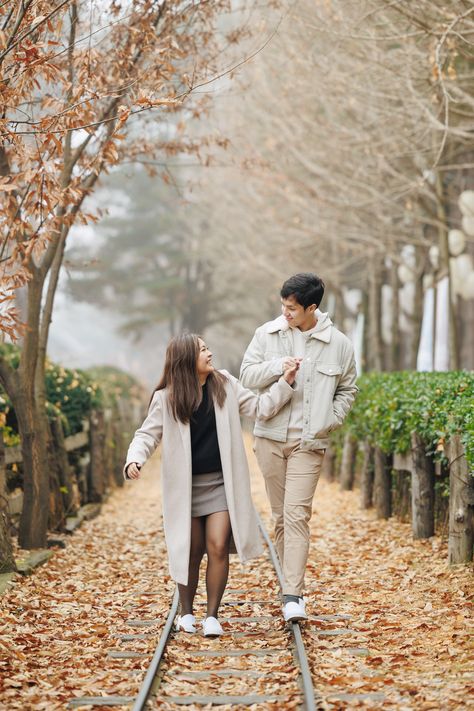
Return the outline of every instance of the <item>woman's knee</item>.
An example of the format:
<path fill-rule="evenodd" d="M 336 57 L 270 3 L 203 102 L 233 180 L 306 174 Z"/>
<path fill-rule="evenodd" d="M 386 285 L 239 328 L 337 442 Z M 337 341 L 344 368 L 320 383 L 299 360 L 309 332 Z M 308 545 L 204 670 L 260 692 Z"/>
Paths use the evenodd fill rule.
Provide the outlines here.
<path fill-rule="evenodd" d="M 229 555 L 229 537 L 220 539 L 212 538 L 206 541 L 207 552 L 209 557 L 217 558 L 222 559 Z"/>

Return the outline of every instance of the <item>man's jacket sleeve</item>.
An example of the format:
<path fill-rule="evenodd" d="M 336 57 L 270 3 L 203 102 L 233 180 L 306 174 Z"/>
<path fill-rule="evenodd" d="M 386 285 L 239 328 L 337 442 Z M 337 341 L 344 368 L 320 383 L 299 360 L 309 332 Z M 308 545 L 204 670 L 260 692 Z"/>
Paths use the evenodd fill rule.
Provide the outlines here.
<path fill-rule="evenodd" d="M 283 372 L 283 357 L 279 357 L 269 360 L 265 360 L 265 336 L 258 328 L 245 353 L 242 363 L 240 373 L 240 382 L 244 387 L 254 389 L 261 389 L 267 387 L 280 378 Z"/>
<path fill-rule="evenodd" d="M 333 408 L 336 418 L 341 425 L 350 410 L 354 401 L 358 388 L 356 385 L 357 374 L 353 349 L 351 345 L 345 360 L 346 364 L 338 384 L 333 401 Z"/>

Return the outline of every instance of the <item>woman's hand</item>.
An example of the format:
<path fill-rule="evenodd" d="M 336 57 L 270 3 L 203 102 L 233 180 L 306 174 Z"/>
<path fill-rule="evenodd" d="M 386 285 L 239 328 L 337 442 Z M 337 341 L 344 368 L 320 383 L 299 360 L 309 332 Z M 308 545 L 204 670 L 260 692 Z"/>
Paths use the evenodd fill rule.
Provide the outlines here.
<path fill-rule="evenodd" d="M 296 374 L 300 366 L 300 359 L 288 359 L 289 362 L 285 364 L 283 375 L 283 377 L 289 385 L 293 385 L 295 381 Z"/>
<path fill-rule="evenodd" d="M 135 462 L 131 462 L 127 467 L 126 472 L 128 478 L 133 479 L 138 479 L 140 476 L 141 465 Z"/>

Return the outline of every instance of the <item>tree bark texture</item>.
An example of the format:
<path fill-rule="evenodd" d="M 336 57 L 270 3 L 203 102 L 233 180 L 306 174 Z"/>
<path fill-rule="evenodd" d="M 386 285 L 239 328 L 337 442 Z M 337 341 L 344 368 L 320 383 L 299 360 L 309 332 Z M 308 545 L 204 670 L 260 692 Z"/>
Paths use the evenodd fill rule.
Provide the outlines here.
<path fill-rule="evenodd" d="M 390 368 L 392 371 L 396 371 L 400 369 L 400 355 L 401 351 L 400 344 L 400 331 L 399 318 L 400 314 L 399 291 L 400 283 L 399 285 L 398 271 L 396 265 L 392 263 L 390 271 L 390 283 L 392 291 L 391 318 L 392 322 L 390 352 Z"/>
<path fill-rule="evenodd" d="M 17 419 L 21 438 L 21 445 L 23 468 L 23 475 L 24 497 L 19 529 L 19 546 L 26 549 L 46 547 L 49 510 L 49 476 L 47 462 L 46 440 L 42 436 L 42 429 L 39 425 L 41 416 L 37 409 L 34 394 L 30 393 L 28 397 L 23 389 L 15 398 L 10 394 Z"/>
<path fill-rule="evenodd" d="M 374 467 L 375 471 L 374 478 L 374 501 L 377 517 L 380 519 L 388 519 L 392 513 L 391 488 L 391 464 L 390 459 L 380 448 L 376 446 L 374 452 Z"/>
<path fill-rule="evenodd" d="M 374 448 L 366 441 L 363 446 L 364 455 L 361 473 L 361 509 L 370 509 L 373 505 L 374 473 Z"/>
<path fill-rule="evenodd" d="M 448 551 L 449 564 L 455 564 L 467 563 L 473 560 L 474 532 L 474 479 L 468 467 L 460 437 L 456 435 L 450 440 L 448 454 L 450 470 L 449 528 Z"/>
<path fill-rule="evenodd" d="M 412 525 L 413 535 L 415 539 L 425 539 L 434 535 L 434 500 L 435 496 L 434 485 L 434 464 L 431 458 L 427 456 L 425 446 L 418 433 L 413 433 L 411 442 L 412 444 L 412 459 L 413 463 L 412 472 L 412 484 L 411 488 L 412 498 Z"/>
<path fill-rule="evenodd" d="M 2 432 L 0 430 L 0 574 L 3 573 L 16 571 L 16 566 L 14 558 L 10 533 L 10 524 L 7 510 L 8 506 L 6 479 L 5 455 Z"/>
<path fill-rule="evenodd" d="M 340 475 L 340 485 L 342 490 L 352 490 L 354 483 L 356 458 L 358 446 L 358 441 L 352 434 L 347 433 L 344 438 Z"/>
<path fill-rule="evenodd" d="M 369 338 L 367 360 L 371 370 L 381 371 L 383 368 L 383 347 L 381 331 L 381 261 L 379 255 L 375 255 L 372 259 L 369 277 L 368 327 L 369 331 Z"/>

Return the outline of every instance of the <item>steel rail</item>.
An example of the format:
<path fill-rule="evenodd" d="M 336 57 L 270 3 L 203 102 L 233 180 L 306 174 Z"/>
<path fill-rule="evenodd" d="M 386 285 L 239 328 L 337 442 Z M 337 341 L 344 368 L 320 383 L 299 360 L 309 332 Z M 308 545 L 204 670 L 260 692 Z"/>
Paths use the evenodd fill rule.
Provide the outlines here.
<path fill-rule="evenodd" d="M 141 686 L 139 693 L 136 697 L 132 711 L 143 711 L 151 690 L 153 682 L 155 678 L 174 623 L 178 608 L 179 599 L 178 588 L 176 586 L 169 613 L 167 619 L 151 662 Z"/>
<path fill-rule="evenodd" d="M 315 693 L 308 661 L 299 623 L 296 621 L 289 624 L 292 632 L 301 672 L 303 691 L 305 702 L 304 707 L 305 711 L 318 711 L 315 702 Z M 283 575 L 280 563 L 273 543 L 270 539 L 260 515 L 256 511 L 258 524 L 263 537 L 268 547 L 271 559 L 276 572 L 282 591 L 283 589 Z"/>
<path fill-rule="evenodd" d="M 173 627 L 174 620 L 177 613 L 179 601 L 178 588 L 176 587 L 166 622 L 162 632 L 154 654 L 131 711 L 143 711 L 148 699 Z M 308 662 L 300 627 L 298 622 L 293 622 L 289 624 L 292 634 L 301 675 L 304 703 L 303 707 L 304 711 L 318 711 L 315 702 L 315 694 Z M 280 564 L 274 545 L 269 537 L 264 524 L 257 511 L 257 520 L 262 535 L 268 548 L 270 558 L 278 578 L 281 589 L 283 589 L 283 576 Z"/>

